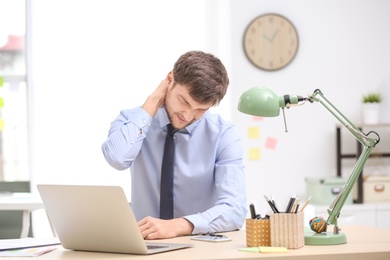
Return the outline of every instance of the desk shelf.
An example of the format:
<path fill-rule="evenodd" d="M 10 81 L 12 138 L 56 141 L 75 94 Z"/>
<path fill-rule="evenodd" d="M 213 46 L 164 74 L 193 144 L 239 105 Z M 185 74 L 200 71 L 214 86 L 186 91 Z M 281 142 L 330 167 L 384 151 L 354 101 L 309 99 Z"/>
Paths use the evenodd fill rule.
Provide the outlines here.
<path fill-rule="evenodd" d="M 338 177 L 342 177 L 342 159 L 353 159 L 357 160 L 359 156 L 362 152 L 362 146 L 358 140 L 357 142 L 356 153 L 342 153 L 341 136 L 341 129 L 345 127 L 338 125 L 336 128 L 336 172 Z M 364 199 L 363 196 L 363 170 L 358 178 L 357 183 L 357 197 L 354 201 L 354 203 L 362 204 Z M 388 124 L 362 125 L 357 127 L 362 130 L 369 128 L 390 128 L 390 123 Z M 373 152 L 369 157 L 375 157 L 379 156 L 384 157 L 390 157 L 390 152 L 378 153 Z M 383 142 L 383 140 L 380 141 Z"/>

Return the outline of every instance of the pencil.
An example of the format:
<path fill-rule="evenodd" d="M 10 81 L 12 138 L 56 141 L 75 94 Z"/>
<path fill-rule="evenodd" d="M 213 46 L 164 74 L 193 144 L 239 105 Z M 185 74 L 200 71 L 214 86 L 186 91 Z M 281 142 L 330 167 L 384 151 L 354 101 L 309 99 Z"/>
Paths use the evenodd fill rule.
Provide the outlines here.
<path fill-rule="evenodd" d="M 311 196 L 309 196 L 309 197 L 305 203 L 304 203 L 299 211 L 300 212 L 302 212 L 304 209 L 309 203 L 311 199 Z"/>

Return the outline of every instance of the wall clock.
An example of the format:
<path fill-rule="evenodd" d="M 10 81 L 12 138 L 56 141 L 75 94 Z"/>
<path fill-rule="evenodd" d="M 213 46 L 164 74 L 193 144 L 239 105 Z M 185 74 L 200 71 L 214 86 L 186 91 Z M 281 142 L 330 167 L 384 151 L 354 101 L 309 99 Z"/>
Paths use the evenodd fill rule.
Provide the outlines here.
<path fill-rule="evenodd" d="M 288 19 L 281 15 L 277 14 L 266 14 L 259 16 L 250 22 L 245 31 L 243 39 L 243 47 L 246 56 L 251 63 L 262 70 L 273 71 L 281 69 L 288 65 L 294 58 L 298 50 L 299 39 L 297 31 L 293 24 Z"/>

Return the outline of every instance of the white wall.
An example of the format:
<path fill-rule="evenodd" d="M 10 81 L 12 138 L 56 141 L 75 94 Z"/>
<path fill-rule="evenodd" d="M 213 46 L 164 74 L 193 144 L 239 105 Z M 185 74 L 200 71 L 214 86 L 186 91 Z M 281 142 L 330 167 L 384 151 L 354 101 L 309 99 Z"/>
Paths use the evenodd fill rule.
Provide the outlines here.
<path fill-rule="evenodd" d="M 305 95 L 318 88 L 353 121 L 360 122 L 360 99 L 363 93 L 381 88 L 385 99 L 390 99 L 390 33 L 388 29 L 390 2 L 385 0 L 303 1 L 259 0 L 221 1 L 171 0 L 167 1 L 87 0 L 32 0 L 30 61 L 31 175 L 33 184 L 42 183 L 108 184 L 122 185 L 130 195 L 130 171 L 119 172 L 109 167 L 102 156 L 100 145 L 105 139 L 111 122 L 122 109 L 140 105 L 166 75 L 179 55 L 191 49 L 200 49 L 218 54 L 227 66 L 230 74 L 231 84 L 227 97 L 222 103 L 219 111 L 238 125 L 244 140 L 245 148 L 256 146 L 262 148 L 262 158 L 258 161 L 251 161 L 245 156 L 248 190 L 248 199 L 256 201 L 262 212 L 267 210 L 262 194 L 272 194 L 282 204 L 292 192 L 303 194 L 305 176 L 335 175 L 335 121 L 319 104 L 307 105 L 287 111 L 289 133 L 285 133 L 282 118 L 268 118 L 256 123 L 252 122 L 250 117 L 236 112 L 236 106 L 239 95 L 249 87 L 260 85 L 271 87 L 280 95 L 288 93 Z M 241 45 L 243 33 L 247 24 L 255 17 L 266 12 L 277 12 L 289 18 L 296 25 L 300 39 L 299 53 L 291 65 L 278 72 L 263 72 L 252 66 L 245 58 Z M 247 135 L 247 126 L 260 126 L 261 136 L 259 140 L 248 140 Z M 264 149 L 264 139 L 269 136 L 276 138 L 278 142 L 275 150 Z M 390 120 L 383 115 L 383 120 Z"/>
<path fill-rule="evenodd" d="M 246 0 L 248 1 L 231 1 L 232 33 L 231 43 L 232 47 L 233 64 L 231 75 L 233 79 L 232 90 L 232 103 L 233 109 L 243 91 L 254 86 L 269 86 L 279 95 L 291 94 L 307 95 L 319 87 L 326 97 L 350 119 L 357 124 L 361 122 L 361 96 L 372 90 L 381 90 L 385 100 L 390 100 L 390 31 L 387 27 L 390 22 L 390 2 L 381 0 L 311 1 L 300 0 L 286 1 Z M 291 193 L 305 194 L 305 177 L 336 176 L 336 144 L 335 129 L 336 121 L 320 104 L 316 103 L 289 109 L 286 113 L 289 132 L 285 134 L 282 116 L 275 118 L 266 118 L 260 122 L 254 122 L 251 117 L 234 110 L 233 119 L 239 126 L 245 141 L 246 151 L 246 163 L 248 198 L 254 201 L 263 212 L 269 209 L 264 200 L 263 194 L 274 196 L 279 205 L 285 205 Z M 290 19 L 297 28 L 300 40 L 298 53 L 293 62 L 284 69 L 276 72 L 265 72 L 255 68 L 246 60 L 242 47 L 242 37 L 245 29 L 251 20 L 261 14 L 271 12 L 279 13 Z M 345 151 L 354 152 L 356 145 L 353 137 L 344 130 L 343 138 Z M 252 161 L 248 158 L 249 147 L 261 147 L 261 160 Z M 247 126 L 256 126 L 260 128 L 260 139 L 249 139 L 247 135 Z M 377 147 L 380 151 L 389 148 L 388 129 L 378 129 L 384 131 L 381 142 Z M 269 137 L 276 138 L 277 144 L 275 149 L 265 149 L 265 140 Z M 344 160 L 343 165 L 346 169 L 342 172 L 345 178 L 348 174 L 355 160 Z M 382 109 L 382 122 L 390 122 L 388 107 Z"/>
<path fill-rule="evenodd" d="M 186 51 L 196 49 L 211 51 L 212 46 L 210 38 L 214 38 L 214 30 L 210 30 L 208 26 L 216 21 L 214 28 L 218 27 L 217 18 L 210 12 L 206 12 L 205 1 L 187 0 L 177 0 L 161 1 L 156 0 L 140 1 L 114 0 L 66 0 L 33 0 L 29 2 L 31 9 L 31 38 L 29 67 L 30 105 L 31 179 L 35 193 L 35 185 L 41 183 L 61 183 L 119 185 L 123 187 L 130 198 L 130 170 L 119 172 L 107 165 L 100 148 L 107 135 L 110 125 L 121 109 L 130 108 L 142 104 L 149 94 L 153 91 L 172 68 L 177 58 Z M 41 227 L 40 219 L 46 220 L 44 214 L 37 212 L 35 219 L 40 227 L 35 229 L 38 236 L 46 234 Z"/>
<path fill-rule="evenodd" d="M 108 166 L 103 157 L 100 147 L 106 137 L 112 120 L 118 115 L 120 110 L 142 104 L 149 94 L 153 91 L 172 68 L 175 61 L 181 54 L 191 49 L 207 49 L 204 3 L 197 1 L 128 1 L 124 0 L 108 1 L 41 1 L 32 1 L 31 94 L 31 149 L 32 179 L 34 183 L 60 183 L 119 184 L 129 188 L 129 171 L 119 172 Z"/>

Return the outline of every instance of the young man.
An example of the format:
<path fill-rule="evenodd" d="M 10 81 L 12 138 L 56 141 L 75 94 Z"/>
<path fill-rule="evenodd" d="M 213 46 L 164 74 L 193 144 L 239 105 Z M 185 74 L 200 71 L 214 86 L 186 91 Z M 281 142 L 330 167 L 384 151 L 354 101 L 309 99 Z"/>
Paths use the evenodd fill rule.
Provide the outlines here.
<path fill-rule="evenodd" d="M 145 239 L 171 238 L 176 236 L 200 233 L 235 230 L 242 227 L 247 213 L 245 182 L 241 139 L 234 125 L 225 121 L 219 116 L 208 111 L 210 107 L 218 105 L 226 93 L 229 81 L 226 69 L 219 59 L 212 55 L 199 51 L 191 51 L 182 55 L 176 62 L 173 69 L 147 99 L 143 106 L 121 111 L 120 115 L 112 122 L 108 137 L 101 147 L 107 162 L 117 170 L 131 169 L 132 181 L 131 205 Z M 162 211 L 166 210 L 165 202 L 160 202 L 160 186 L 165 181 L 162 175 L 164 148 L 169 123 L 176 131 L 171 137 L 174 142 L 173 183 L 173 212 L 171 217 L 161 217 Z"/>

